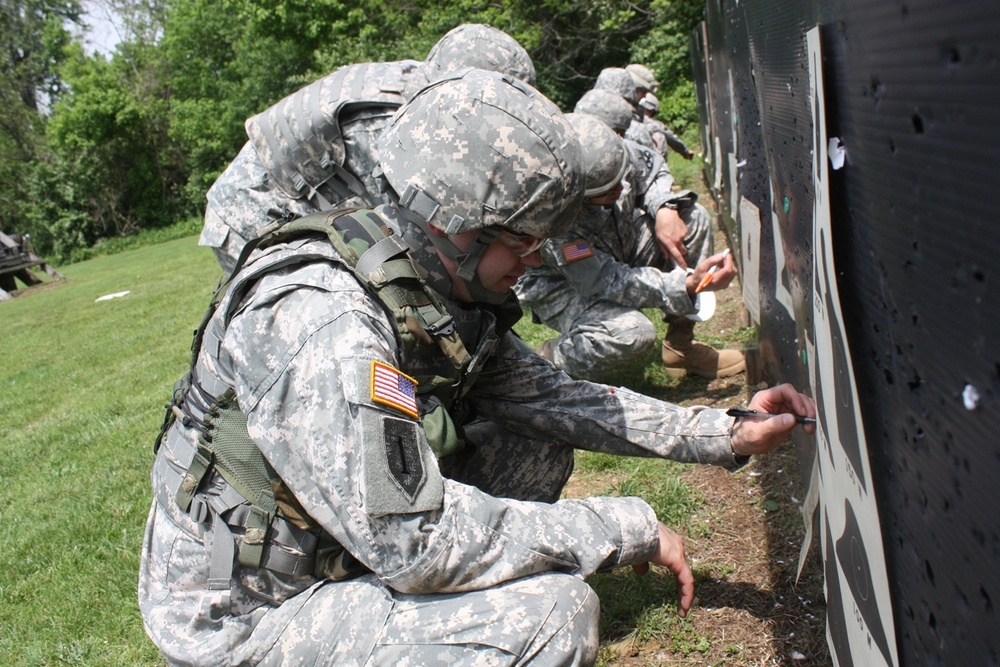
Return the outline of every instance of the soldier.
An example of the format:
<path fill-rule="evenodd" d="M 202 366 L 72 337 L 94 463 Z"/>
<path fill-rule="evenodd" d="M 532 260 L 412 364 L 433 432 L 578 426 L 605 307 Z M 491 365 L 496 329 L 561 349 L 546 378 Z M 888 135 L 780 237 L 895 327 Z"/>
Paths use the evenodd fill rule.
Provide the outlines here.
<path fill-rule="evenodd" d="M 321 213 L 296 221 L 259 243 L 198 333 L 189 381 L 179 383 L 152 472 L 153 496 L 141 562 L 138 599 L 147 632 L 172 665 L 514 665 L 590 665 L 596 660 L 598 601 L 583 578 L 596 571 L 651 562 L 669 568 L 677 582 L 681 615 L 693 601 L 693 578 L 681 542 L 639 498 L 557 499 L 571 471 L 574 447 L 737 467 L 750 455 L 771 451 L 796 424 L 792 415 L 735 422 L 720 410 L 680 408 L 619 388 L 574 381 L 534 354 L 509 330 L 520 313 L 510 288 L 528 265 L 538 265 L 541 239 L 560 232 L 578 212 L 584 191 L 580 146 L 563 114 L 530 86 L 495 73 L 472 69 L 429 85 L 398 112 L 377 143 L 389 204 L 353 213 Z M 750 405 L 759 410 L 814 416 L 812 401 L 785 385 L 756 394 Z"/>
<path fill-rule="evenodd" d="M 713 254 L 712 220 L 707 210 L 697 203 L 697 194 L 689 190 L 673 192 L 673 178 L 660 155 L 625 138 L 624 145 L 630 164 L 617 197 L 588 202 L 570 241 L 609 245 L 606 253 L 631 268 L 652 267 L 661 272 L 700 266 Z M 548 294 L 553 285 L 585 274 L 588 270 L 578 266 L 564 274 L 558 254 L 553 251 L 540 271 L 530 271 L 517 288 L 523 304 L 532 308 L 535 317 L 563 335 L 538 350 L 572 376 L 596 380 L 621 360 L 645 350 L 655 341 L 655 329 L 641 313 L 632 313 L 628 318 L 640 323 L 638 330 L 593 330 L 591 337 L 606 339 L 604 345 L 574 344 L 575 321 L 582 315 Z M 739 350 L 717 350 L 694 340 L 695 322 L 683 314 L 691 312 L 691 303 L 683 307 L 664 298 L 664 319 L 669 323 L 661 354 L 666 374 L 676 378 L 691 374 L 709 378 L 726 377 L 745 370 L 745 357 Z M 593 115 L 612 128 L 624 114 L 613 104 L 602 104 L 596 99 L 584 104 L 582 97 L 575 109 L 593 109 Z M 602 151 L 609 149 L 607 140 L 587 147 L 588 166 L 600 163 Z M 614 297 L 627 299 L 622 305 L 629 310 L 643 307 L 627 293 L 618 292 Z M 597 285 L 576 285 L 581 296 L 592 300 Z M 717 279 L 713 285 L 728 285 Z"/>
<path fill-rule="evenodd" d="M 633 120 L 633 111 L 631 105 L 620 96 L 610 91 L 602 89 L 592 89 L 583 94 L 574 107 L 574 113 L 584 113 L 598 117 L 611 127 L 619 136 L 624 137 Z"/>
<path fill-rule="evenodd" d="M 685 143 L 682 139 L 675 134 L 661 121 L 656 118 L 660 108 L 659 99 L 651 92 L 647 92 L 638 104 L 644 113 L 644 121 L 659 153 L 666 159 L 670 148 L 686 159 L 693 159 L 695 154 Z"/>
<path fill-rule="evenodd" d="M 534 85 L 535 71 L 529 55 L 513 38 L 500 30 L 481 24 L 464 24 L 450 31 L 432 48 L 425 60 L 347 65 L 289 96 L 245 123 L 250 140 L 208 191 L 205 224 L 198 244 L 212 247 L 223 270 L 229 274 L 245 244 L 259 233 L 311 212 L 340 208 L 372 206 L 382 201 L 372 173 L 376 164 L 374 142 L 394 112 L 418 89 L 452 71 L 472 67 L 502 71 Z"/>
<path fill-rule="evenodd" d="M 624 137 L 642 146 L 656 150 L 656 144 L 647 127 L 643 122 L 644 114 L 638 106 L 639 99 L 632 75 L 624 68 L 612 68 L 602 69 L 595 82 L 594 88 L 609 91 L 617 94 L 630 105 L 632 116 L 629 126 L 625 133 Z"/>
<path fill-rule="evenodd" d="M 650 186 L 630 159 L 629 149 L 649 152 L 619 137 L 597 117 L 576 113 L 568 115 L 582 143 L 587 173 L 585 208 L 565 237 L 550 240 L 542 247 L 542 266 L 529 268 L 516 287 L 522 305 L 530 307 L 536 320 L 560 332 L 560 337 L 544 342 L 538 352 L 574 377 L 596 380 L 604 378 L 623 361 L 645 353 L 656 342 L 657 330 L 640 309 L 660 308 L 669 327 L 662 351 L 667 373 L 675 377 L 690 373 L 711 377 L 734 374 L 743 368 L 742 354 L 734 350 L 718 351 L 693 341 L 694 321 L 686 316 L 696 311 L 695 288 L 714 265 L 718 270 L 707 290 L 725 289 L 736 274 L 731 258 L 704 255 L 692 271 L 675 268 L 656 244 L 648 216 L 636 209 L 634 193 Z M 690 208 L 685 215 L 702 216 Z"/>

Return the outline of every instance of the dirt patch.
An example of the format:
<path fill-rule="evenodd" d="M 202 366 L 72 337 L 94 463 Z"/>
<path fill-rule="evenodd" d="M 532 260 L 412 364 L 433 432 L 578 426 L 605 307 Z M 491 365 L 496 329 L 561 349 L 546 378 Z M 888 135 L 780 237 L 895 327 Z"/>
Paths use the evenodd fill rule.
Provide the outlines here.
<path fill-rule="evenodd" d="M 794 447 L 789 443 L 771 455 L 753 458 L 747 467 L 734 473 L 711 466 L 689 466 L 681 478 L 699 492 L 705 500 L 685 537 L 687 553 L 696 575 L 696 601 L 682 632 L 693 640 L 678 642 L 677 634 L 638 641 L 635 637 L 602 636 L 601 666 L 674 665 L 824 667 L 832 664 L 826 641 L 822 567 L 818 543 L 815 539 L 797 577 L 805 529 L 800 507 L 805 493 Z M 748 386 L 745 372 L 733 377 L 710 381 L 689 377 L 663 390 L 661 398 L 682 404 L 721 407 L 747 404 L 751 395 L 765 385 Z M 741 304 L 739 283 L 719 293 L 716 316 L 695 328 L 696 338 L 737 346 L 748 338 L 746 313 Z M 594 493 L 619 480 L 573 475 L 565 493 L 578 498 Z M 725 238 L 717 235 L 717 248 L 725 248 Z"/>

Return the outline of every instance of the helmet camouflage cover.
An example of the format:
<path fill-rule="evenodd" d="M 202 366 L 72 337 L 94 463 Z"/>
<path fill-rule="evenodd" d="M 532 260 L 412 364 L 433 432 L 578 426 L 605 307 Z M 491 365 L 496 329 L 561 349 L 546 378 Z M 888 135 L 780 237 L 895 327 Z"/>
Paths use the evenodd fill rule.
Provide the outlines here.
<path fill-rule="evenodd" d="M 633 106 L 638 102 L 636 94 L 635 84 L 631 74 L 625 68 L 606 68 L 601 71 L 596 80 L 593 88 L 607 90 L 619 95 Z"/>
<path fill-rule="evenodd" d="M 623 136 L 631 124 L 634 113 L 633 107 L 618 95 L 610 91 L 601 89 L 592 89 L 584 94 L 577 103 L 574 109 L 574 113 L 585 113 L 596 117 L 603 121 L 614 131 Z"/>
<path fill-rule="evenodd" d="M 655 115 L 659 112 L 660 105 L 657 96 L 651 92 L 647 92 L 643 99 L 639 103 L 641 107 L 650 111 Z"/>
<path fill-rule="evenodd" d="M 534 86 L 536 79 L 536 72 L 529 54 L 515 39 L 503 31 L 484 24 L 463 24 L 449 31 L 430 51 L 424 62 L 425 76 L 430 83 L 453 72 L 470 68 L 476 68 L 500 72 L 517 78 Z"/>
<path fill-rule="evenodd" d="M 582 206 L 585 177 L 580 145 L 570 123 L 555 104 L 525 83 L 489 70 L 465 70 L 426 87 L 398 111 L 379 139 L 379 157 L 384 176 L 399 197 L 399 205 L 448 235 L 488 228 L 499 228 L 544 239 L 559 234 L 567 228 Z"/>
<path fill-rule="evenodd" d="M 599 197 L 611 192 L 624 176 L 629 164 L 629 155 L 622 140 L 606 123 L 591 115 L 579 113 L 572 113 L 567 115 L 576 133 L 581 144 L 586 172 L 586 184 L 585 197 Z"/>
<path fill-rule="evenodd" d="M 656 92 L 658 89 L 658 83 L 652 71 L 643 64 L 633 63 L 626 66 L 626 69 L 632 77 L 636 88 L 642 88 L 651 92 Z"/>

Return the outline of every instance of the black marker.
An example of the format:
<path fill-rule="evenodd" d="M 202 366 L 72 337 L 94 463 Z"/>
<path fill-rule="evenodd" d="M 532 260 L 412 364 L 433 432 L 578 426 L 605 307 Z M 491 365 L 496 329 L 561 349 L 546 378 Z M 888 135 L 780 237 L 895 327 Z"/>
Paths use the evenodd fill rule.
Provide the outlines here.
<path fill-rule="evenodd" d="M 769 418 L 779 416 L 775 414 L 759 412 L 754 410 L 743 408 L 734 407 L 728 409 L 726 412 L 727 415 L 738 418 Z M 797 423 L 802 424 L 815 424 L 817 419 L 798 415 L 794 415 Z"/>

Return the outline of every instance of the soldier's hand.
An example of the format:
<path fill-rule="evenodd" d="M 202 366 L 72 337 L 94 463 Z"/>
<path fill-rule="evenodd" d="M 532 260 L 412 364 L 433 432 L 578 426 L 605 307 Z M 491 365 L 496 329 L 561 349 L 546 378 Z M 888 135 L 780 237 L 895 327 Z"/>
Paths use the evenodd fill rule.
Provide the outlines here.
<path fill-rule="evenodd" d="M 684 239 L 687 234 L 687 225 L 676 210 L 665 207 L 661 207 L 657 212 L 655 218 L 655 231 L 657 240 L 666 256 L 671 259 L 676 267 L 686 269 L 688 265 L 686 260 L 687 250 Z"/>
<path fill-rule="evenodd" d="M 684 552 L 683 539 L 659 521 L 659 542 L 657 551 L 649 562 L 665 567 L 674 575 L 678 597 L 678 611 L 681 616 L 685 616 L 693 603 L 694 597 L 694 578 Z M 635 572 L 640 575 L 644 575 L 648 570 L 649 563 L 643 563 L 632 566 Z"/>
<path fill-rule="evenodd" d="M 713 275 L 711 281 L 701 291 L 715 291 L 727 288 L 737 274 L 736 267 L 731 254 L 718 253 L 707 258 L 696 267 L 686 278 L 686 286 L 689 296 L 693 297 L 697 288 L 713 266 L 718 267 Z"/>
<path fill-rule="evenodd" d="M 788 438 L 796 423 L 795 415 L 816 418 L 815 402 L 809 397 L 800 393 L 790 384 L 783 384 L 758 392 L 751 400 L 748 408 L 760 412 L 774 414 L 778 416 L 764 419 L 738 419 L 733 427 L 732 436 L 732 447 L 735 454 L 744 456 L 767 453 L 775 449 Z M 815 432 L 815 424 L 805 424 L 802 429 L 811 434 Z"/>

